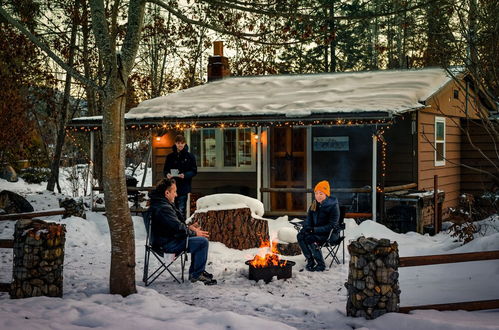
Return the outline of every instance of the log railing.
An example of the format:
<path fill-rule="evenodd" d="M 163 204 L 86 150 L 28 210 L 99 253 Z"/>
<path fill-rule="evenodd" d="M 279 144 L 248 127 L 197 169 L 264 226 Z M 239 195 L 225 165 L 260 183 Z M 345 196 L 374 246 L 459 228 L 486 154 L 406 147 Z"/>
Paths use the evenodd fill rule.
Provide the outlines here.
<path fill-rule="evenodd" d="M 440 264 L 489 260 L 495 260 L 499 259 L 499 251 L 486 251 L 484 252 L 476 252 L 455 254 L 432 255 L 408 257 L 401 257 L 399 267 L 410 267 L 431 265 Z M 469 311 L 491 309 L 499 309 L 499 299 L 492 299 L 494 300 L 473 301 L 452 303 L 412 306 L 400 307 L 400 313 L 407 313 L 413 310 L 420 310 L 433 309 L 442 311 L 449 310 L 465 310 Z"/>
<path fill-rule="evenodd" d="M 56 209 L 42 211 L 38 211 L 21 213 L 6 214 L 0 215 L 0 221 L 9 221 L 23 219 L 31 219 L 37 217 L 45 216 L 62 215 L 66 212 L 64 208 L 60 208 Z M 0 248 L 7 248 L 12 249 L 14 245 L 14 239 L 0 239 Z M 10 288 L 10 283 L 0 283 L 0 292 L 8 292 Z"/>
<path fill-rule="evenodd" d="M 272 192 L 293 193 L 312 193 L 315 191 L 310 188 L 277 188 L 264 187 L 260 188 L 260 192 Z M 330 192 L 343 193 L 371 193 L 372 189 L 370 187 L 366 188 L 362 187 L 363 188 L 332 188 Z M 390 192 L 415 188 L 417 187 L 417 183 L 412 183 L 408 184 L 395 186 L 389 186 L 384 188 L 383 192 Z"/>

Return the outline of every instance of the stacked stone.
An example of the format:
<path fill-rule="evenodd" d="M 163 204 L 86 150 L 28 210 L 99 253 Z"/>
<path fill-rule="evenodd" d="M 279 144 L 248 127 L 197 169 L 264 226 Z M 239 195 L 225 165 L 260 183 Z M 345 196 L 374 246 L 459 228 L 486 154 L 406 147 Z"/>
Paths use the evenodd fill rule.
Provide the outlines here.
<path fill-rule="evenodd" d="M 14 237 L 14 252 L 13 281 L 11 285 L 10 298 L 22 298 L 38 296 L 63 297 L 63 269 L 65 234 L 65 225 L 61 224 L 49 223 L 39 220 L 20 220 L 16 223 Z"/>
<path fill-rule="evenodd" d="M 351 257 L 349 265 L 349 271 L 348 280 L 345 284 L 348 291 L 347 310 L 347 315 L 355 317 L 364 317 L 367 319 L 373 319 L 389 312 L 399 312 L 400 293 L 398 279 L 398 267 L 399 263 L 398 244 L 387 239 L 366 238 L 362 236 L 348 246 L 348 249 Z"/>
<path fill-rule="evenodd" d="M 59 203 L 60 207 L 65 209 L 65 214 L 64 212 L 63 218 L 67 218 L 71 216 L 82 217 L 80 218 L 86 219 L 86 215 L 83 200 L 81 199 L 77 200 L 70 198 L 66 198 L 62 200 L 59 200 Z"/>

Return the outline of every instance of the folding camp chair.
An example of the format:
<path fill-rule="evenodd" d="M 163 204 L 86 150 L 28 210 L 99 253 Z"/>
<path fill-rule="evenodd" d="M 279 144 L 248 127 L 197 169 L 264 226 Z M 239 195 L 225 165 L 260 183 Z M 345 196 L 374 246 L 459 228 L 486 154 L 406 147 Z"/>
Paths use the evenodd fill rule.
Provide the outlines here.
<path fill-rule="evenodd" d="M 152 221 L 151 213 L 149 210 L 142 213 L 147 234 L 146 238 L 145 249 L 144 269 L 143 276 L 143 282 L 147 286 L 154 282 L 158 277 L 166 271 L 170 274 L 177 283 L 184 282 L 184 271 L 186 263 L 188 259 L 187 246 L 186 249 L 179 253 L 175 254 L 169 253 L 157 248 L 153 248 L 152 243 L 152 233 L 151 229 Z M 173 274 L 170 268 L 176 260 L 180 260 L 181 270 L 181 281 Z M 157 269 L 156 269 L 149 275 L 150 255 L 152 254 L 160 264 Z M 170 259 L 164 255 L 174 256 Z"/>
<path fill-rule="evenodd" d="M 329 266 L 330 269 L 332 265 L 335 261 L 337 264 L 341 264 L 337 255 L 340 245 L 344 248 L 342 250 L 343 256 L 342 261 L 344 265 L 345 261 L 345 238 L 344 233 L 345 227 L 344 218 L 346 210 L 346 206 L 340 206 L 340 211 L 339 224 L 341 231 L 340 237 L 336 239 L 332 237 L 334 230 L 331 230 L 328 239 L 320 248 L 326 248 L 328 252 L 324 259 L 325 261 L 329 257 L 333 258 L 332 259 Z"/>

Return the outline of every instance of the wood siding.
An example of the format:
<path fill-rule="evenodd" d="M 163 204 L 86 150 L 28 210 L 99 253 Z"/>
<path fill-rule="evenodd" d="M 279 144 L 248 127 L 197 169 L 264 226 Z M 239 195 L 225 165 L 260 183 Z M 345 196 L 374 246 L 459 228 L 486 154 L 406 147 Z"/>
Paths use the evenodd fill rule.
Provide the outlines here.
<path fill-rule="evenodd" d="M 497 173 L 493 163 L 498 167 L 499 167 L 499 161 L 497 155 L 497 150 L 494 144 L 493 136 L 486 131 L 480 123 L 480 121 L 471 121 L 465 122 L 463 119 L 463 125 L 468 125 L 470 133 L 471 140 L 475 146 L 485 153 L 485 155 L 491 159 L 493 164 L 481 155 L 479 151 L 471 145 L 470 141 L 465 136 L 462 140 L 461 149 L 462 147 L 462 162 L 467 165 L 475 167 L 479 169 L 489 171 L 493 173 Z M 463 167 L 461 180 L 462 184 L 461 188 L 462 192 L 469 193 L 475 195 L 479 195 L 486 191 L 490 191 L 493 186 L 493 182 L 489 176 L 477 172 Z"/>
<path fill-rule="evenodd" d="M 458 206 L 461 189 L 461 148 L 462 134 L 460 126 L 460 119 L 466 115 L 464 108 L 465 93 L 455 82 L 451 82 L 427 101 L 427 107 L 418 112 L 418 189 L 423 190 L 433 190 L 434 182 L 434 175 L 438 175 L 438 189 L 445 191 L 445 199 L 443 207 L 444 213 L 444 218 L 448 208 Z M 435 166 L 435 117 L 445 117 L 445 165 L 441 166 Z M 454 90 L 458 91 L 458 97 L 454 99 Z M 470 115 L 472 112 L 473 108 L 470 106 L 468 110 Z"/>
<path fill-rule="evenodd" d="M 386 150 L 386 172 L 384 186 L 392 186 L 408 184 L 417 182 L 417 163 L 416 142 L 417 144 L 416 133 L 412 133 L 412 121 L 416 119 L 416 114 L 412 113 L 396 119 L 395 123 L 391 128 L 387 130 L 384 136 L 387 143 Z M 381 154 L 378 159 L 382 160 Z M 380 144 L 377 148 L 381 149 Z"/>
<path fill-rule="evenodd" d="M 174 144 L 174 139 L 177 133 L 178 132 L 168 132 L 160 137 L 159 142 L 156 134 L 152 138 L 153 143 L 152 162 L 152 185 L 155 185 L 159 180 L 163 178 L 163 169 L 166 158 L 167 155 L 172 152 L 172 147 Z"/>

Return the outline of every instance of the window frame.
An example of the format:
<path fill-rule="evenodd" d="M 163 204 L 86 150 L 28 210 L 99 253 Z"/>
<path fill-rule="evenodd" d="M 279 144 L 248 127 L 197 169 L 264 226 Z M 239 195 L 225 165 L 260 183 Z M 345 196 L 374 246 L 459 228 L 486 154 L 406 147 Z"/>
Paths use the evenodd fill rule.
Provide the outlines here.
<path fill-rule="evenodd" d="M 256 149 L 255 130 L 254 128 L 246 127 L 242 128 L 238 127 L 232 128 L 204 128 L 194 129 L 197 131 L 201 131 L 205 129 L 215 129 L 215 141 L 216 163 L 215 167 L 210 167 L 198 166 L 198 172 L 252 172 L 256 171 Z M 238 136 L 238 129 L 249 129 L 251 133 L 251 165 L 242 167 L 232 166 L 224 166 L 224 148 L 220 146 L 224 143 L 224 136 L 223 132 L 228 129 L 236 130 L 236 139 Z M 187 142 L 190 147 L 191 144 L 191 133 L 192 129 L 186 129 L 185 134 Z M 237 151 L 236 152 L 236 157 L 239 158 Z M 237 148 L 237 142 L 236 145 Z"/>
<path fill-rule="evenodd" d="M 434 131 L 434 165 L 437 166 L 445 166 L 446 162 L 445 160 L 446 156 L 446 117 L 441 117 L 435 116 Z M 443 124 L 443 139 L 438 139 L 437 136 L 437 128 L 439 124 Z M 438 154 L 437 149 L 438 151 L 437 144 L 441 144 L 443 145 L 442 160 L 438 160 L 437 158 Z"/>

